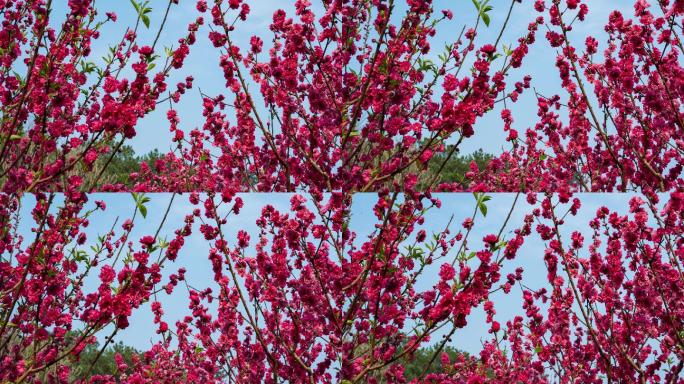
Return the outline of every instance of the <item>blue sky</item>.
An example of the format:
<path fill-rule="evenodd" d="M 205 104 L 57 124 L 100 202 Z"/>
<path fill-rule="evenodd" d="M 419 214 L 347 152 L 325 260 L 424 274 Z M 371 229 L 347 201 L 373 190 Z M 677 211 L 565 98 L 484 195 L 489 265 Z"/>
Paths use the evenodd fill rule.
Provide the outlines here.
<path fill-rule="evenodd" d="M 199 89 L 210 96 L 225 92 L 222 73 L 218 66 L 220 52 L 206 40 L 206 24 L 198 35 L 198 42 L 193 47 L 184 67 L 179 71 L 174 72 L 169 83 L 172 87 L 189 75 L 194 75 L 195 87 L 186 94 L 177 108 L 181 120 L 181 128 L 187 131 L 202 125 L 203 121 Z M 555 52 L 545 42 L 543 29 L 539 31 L 537 44 L 531 47 L 522 70 L 517 72 L 509 81 L 509 85 L 519 80 L 527 73 L 533 76 L 532 86 L 546 95 L 560 93 L 559 82 L 555 70 Z M 251 35 L 262 36 L 267 49 L 271 35 L 268 28 L 273 12 L 281 7 L 290 15 L 294 15 L 294 0 L 260 0 L 248 2 L 252 10 L 247 22 L 238 23 L 233 37 L 238 46 L 247 47 Z M 156 148 L 164 152 L 171 149 L 171 137 L 166 119 L 166 102 L 141 121 L 137 129 L 138 135 L 129 142 L 138 153 L 144 153 Z M 96 62 L 107 52 L 109 46 L 120 39 L 126 27 L 135 24 L 136 14 L 131 4 L 125 0 L 98 0 L 97 6 L 103 16 L 106 11 L 115 11 L 120 18 L 117 22 L 106 25 L 102 31 L 102 37 L 93 44 L 92 60 Z M 431 43 L 435 50 L 430 54 L 435 61 L 445 43 L 450 43 L 456 38 L 463 25 L 474 25 L 476 14 L 473 4 L 467 0 L 433 0 L 437 15 L 442 8 L 454 10 L 454 20 L 441 25 Z M 475 135 L 464 142 L 461 148 L 461 153 L 469 153 L 481 148 L 490 153 L 498 153 L 507 147 L 499 114 L 503 105 L 499 105 L 478 122 Z M 618 9 L 631 16 L 633 0 L 594 0 L 589 3 L 591 12 L 584 23 L 576 23 L 570 38 L 579 45 L 590 35 L 600 38 L 604 34 L 603 27 L 611 10 Z M 196 18 L 195 2 L 191 0 L 182 0 L 172 10 L 159 42 L 160 46 L 177 45 L 177 40 L 185 33 L 187 24 Z M 538 14 L 533 8 L 533 0 L 524 0 L 521 5 L 516 3 L 507 29 L 502 38 L 502 45 L 514 45 L 518 38 L 526 33 L 527 26 Z M 536 98 L 531 90 L 520 98 L 517 106 L 513 107 L 514 126 L 520 133 L 536 121 Z M 510 4 L 509 0 L 490 0 L 492 7 L 490 28 L 481 28 L 478 42 L 483 44 L 494 41 L 504 20 Z M 140 28 L 140 44 L 151 44 L 162 19 L 167 2 L 163 0 L 151 0 L 151 29 Z M 55 4 L 54 22 L 59 22 L 68 2 L 60 1 Z M 314 11 L 321 10 L 320 0 L 313 0 Z"/>
<path fill-rule="evenodd" d="M 193 286 L 200 289 L 213 286 L 211 265 L 207 258 L 209 246 L 197 229 L 196 224 L 193 235 L 188 238 L 176 262 L 165 265 L 164 276 L 176 272 L 181 266 L 187 269 L 186 279 Z M 253 245 L 258 234 L 255 221 L 264 206 L 270 204 L 282 212 L 288 212 L 291 194 L 241 194 L 245 204 L 240 214 L 231 218 L 226 226 L 226 236 L 231 246 L 235 244 L 237 231 L 244 230 L 250 234 Z M 99 211 L 92 215 L 87 229 L 88 241 L 82 248 L 90 253 L 89 245 L 96 241 L 97 235 L 105 233 L 117 217 L 119 224 L 133 215 L 132 195 L 120 193 L 114 194 L 90 194 L 89 203 L 93 207 L 96 200 L 103 200 L 107 205 L 106 212 Z M 475 201 L 471 194 L 439 194 L 443 207 L 427 212 L 424 228 L 429 233 L 441 231 L 453 215 L 452 233 L 456 233 L 464 219 L 472 215 Z M 536 289 L 546 285 L 546 272 L 543 260 L 544 245 L 534 232 L 526 241 L 516 259 L 505 264 L 502 277 L 520 267 L 525 269 L 525 284 Z M 626 212 L 630 195 L 622 194 L 581 194 L 583 205 L 577 217 L 569 216 L 563 228 L 564 237 L 568 238 L 570 232 L 577 230 L 590 237 L 587 224 L 601 204 L 621 212 Z M 469 244 L 473 249 L 480 249 L 482 237 L 491 233 L 497 233 L 513 202 L 515 194 L 495 194 L 489 203 L 487 217 L 477 216 Z M 117 340 L 144 350 L 157 340 L 150 307 L 146 305 L 133 314 L 130 327 L 118 333 Z M 479 308 L 469 317 L 467 326 L 456 332 L 451 345 L 473 353 L 479 351 L 482 341 L 488 338 L 484 312 Z M 150 194 L 147 218 L 138 217 L 131 239 L 137 245 L 138 238 L 155 232 L 171 198 L 171 194 Z M 368 235 L 377 222 L 370 209 L 378 197 L 373 194 L 359 194 L 354 197 L 350 227 L 361 239 Z M 189 313 L 187 297 L 183 287 L 179 287 L 171 296 L 164 294 L 157 296 L 166 313 L 164 318 L 170 325 Z M 514 288 L 509 296 L 498 292 L 492 297 L 498 312 L 496 320 L 503 324 L 517 314 L 521 314 L 521 293 L 519 288 Z M 191 212 L 194 207 L 188 201 L 186 194 L 175 197 L 168 218 L 159 236 L 171 238 L 174 230 L 182 226 L 185 215 Z M 504 237 L 509 238 L 510 232 L 521 225 L 524 215 L 531 211 L 531 206 L 521 197 L 514 209 L 510 222 L 504 233 Z M 22 204 L 20 232 L 24 234 L 27 240 L 32 239 L 29 232 L 33 222 L 29 214 L 34 202 L 33 196 L 26 196 Z M 428 289 L 437 279 L 440 262 L 429 267 L 417 284 L 417 289 Z M 86 283 L 86 290 L 94 290 L 98 282 L 97 273 L 93 273 Z"/>

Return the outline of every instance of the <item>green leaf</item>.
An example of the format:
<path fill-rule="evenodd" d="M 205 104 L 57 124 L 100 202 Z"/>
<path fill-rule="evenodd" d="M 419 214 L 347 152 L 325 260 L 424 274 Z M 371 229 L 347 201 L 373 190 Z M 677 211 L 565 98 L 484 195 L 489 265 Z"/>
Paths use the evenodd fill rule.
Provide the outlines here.
<path fill-rule="evenodd" d="M 458 259 L 462 261 L 467 261 L 471 260 L 476 257 L 477 253 L 474 251 L 470 251 L 467 255 L 465 251 L 463 251 L 458 255 Z"/>
<path fill-rule="evenodd" d="M 487 206 L 484 204 L 479 204 L 479 208 L 482 214 L 486 217 L 487 213 Z"/>
<path fill-rule="evenodd" d="M 496 245 L 496 249 L 501 249 L 506 247 L 508 243 L 508 242 L 504 240 L 500 240 Z"/>
<path fill-rule="evenodd" d="M 77 250 L 74 255 L 74 261 L 78 262 L 82 262 L 87 260 L 88 256 L 86 252 L 83 250 Z"/>
<path fill-rule="evenodd" d="M 89 62 L 82 61 L 81 64 L 81 68 L 82 72 L 86 73 L 90 73 L 94 72 L 97 68 L 95 64 L 93 62 L 87 61 Z"/>
<path fill-rule="evenodd" d="M 159 55 L 155 54 L 147 57 L 146 60 L 147 63 L 151 63 L 155 61 L 156 59 L 160 57 Z"/>
<path fill-rule="evenodd" d="M 142 204 L 139 208 L 140 212 L 144 219 L 145 217 L 146 219 L 147 212 L 147 208 L 143 205 Z"/>
<path fill-rule="evenodd" d="M 488 5 L 489 0 L 485 0 L 482 2 L 480 2 L 476 0 L 472 0 L 473 3 L 478 11 L 479 16 L 483 20 L 484 24 L 488 27 L 490 23 L 490 17 L 488 14 L 489 11 L 493 10 L 493 7 L 490 5 Z"/>
<path fill-rule="evenodd" d="M 482 19 L 484 23 L 487 27 L 490 25 L 490 18 L 488 14 L 484 13 L 482 13 Z"/>
<path fill-rule="evenodd" d="M 423 261 L 424 251 L 422 248 L 418 247 L 415 248 L 412 248 L 410 252 L 411 256 L 410 257 L 415 260 L 418 260 Z"/>
<path fill-rule="evenodd" d="M 486 195 L 483 193 L 477 193 L 477 192 L 473 194 L 476 200 L 476 205 L 485 218 L 487 214 L 487 207 L 485 203 L 490 200 L 491 200 L 491 196 Z"/>
<path fill-rule="evenodd" d="M 142 194 L 137 193 L 133 192 L 132 195 L 137 208 L 140 212 L 144 219 L 145 218 L 146 218 L 147 213 L 147 209 L 145 205 L 144 204 L 150 201 L 150 198 Z"/>
<path fill-rule="evenodd" d="M 150 25 L 150 20 L 148 16 L 143 14 L 142 16 L 141 14 L 141 20 L 146 27 L 147 28 L 149 29 Z M 486 23 L 487 25 L 489 24 L 487 23 Z"/>
<path fill-rule="evenodd" d="M 151 12 L 152 8 L 148 7 L 150 1 L 146 1 L 142 3 L 139 3 L 134 0 L 129 0 L 135 9 L 138 16 L 140 20 L 145 26 L 148 30 L 150 26 L 150 20 L 147 14 Z"/>
<path fill-rule="evenodd" d="M 169 243 L 166 238 L 159 240 L 158 243 L 157 247 L 160 249 L 164 249 L 168 247 L 169 245 Z"/>

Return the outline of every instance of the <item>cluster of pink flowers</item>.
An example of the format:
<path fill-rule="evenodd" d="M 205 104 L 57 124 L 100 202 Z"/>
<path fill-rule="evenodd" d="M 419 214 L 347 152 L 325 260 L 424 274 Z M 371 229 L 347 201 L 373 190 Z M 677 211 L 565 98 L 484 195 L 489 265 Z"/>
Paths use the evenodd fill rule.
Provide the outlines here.
<path fill-rule="evenodd" d="M 102 65 L 98 66 L 92 57 L 93 44 L 99 38 L 102 27 L 117 20 L 115 13 L 107 13 L 104 19 L 99 17 L 93 1 L 69 1 L 66 19 L 58 30 L 51 20 L 56 17 L 52 2 L 7 0 L 0 3 L 3 19 L 0 35 L 0 101 L 3 118 L 0 128 L 0 188 L 3 193 L 61 190 L 72 184 L 81 184 L 81 190 L 89 190 L 98 184 L 103 169 L 126 140 L 136 136 L 136 126 L 142 117 L 155 109 L 161 95 L 168 93 L 176 101 L 185 88 L 169 89 L 167 82 L 171 70 L 181 68 L 203 20 L 199 17 L 189 25 L 187 35 L 179 40 L 177 48 L 168 50 L 166 62 L 154 71 L 159 49 L 156 39 L 151 46 L 138 44 L 138 28 L 143 25 L 140 15 L 134 28 L 127 28 L 119 42 L 112 46 Z"/>
<path fill-rule="evenodd" d="M 684 177 L 682 31 L 684 0 L 634 1 L 634 16 L 613 12 L 605 27 L 607 42 L 588 37 L 583 47 L 572 45 L 573 26 L 584 21 L 591 9 L 587 0 L 528 0 L 536 11 L 513 46 L 501 41 L 518 0 L 511 0 L 505 23 L 491 26 L 488 2 L 476 0 L 477 22 L 460 30 L 434 63 L 433 38 L 439 28 L 451 28 L 452 10 L 438 10 L 431 0 L 326 0 L 319 15 L 309 0 L 294 0 L 294 14 L 275 10 L 268 35 L 252 36 L 242 48 L 235 38 L 257 4 L 242 0 L 194 1 L 197 15 L 174 49 L 138 43 L 138 26 L 150 23 L 140 2 L 136 26 L 127 30 L 101 68 L 88 61 L 102 25 L 118 20 L 112 12 L 100 18 L 92 0 L 69 0 L 65 22 L 55 30 L 51 0 L 0 0 L 0 109 L 0 382 L 73 383 L 71 368 L 86 347 L 104 339 L 104 348 L 148 302 L 159 342 L 129 363 L 116 357 L 118 375 L 91 375 L 89 383 L 217 382 L 368 383 L 502 383 L 599 382 L 684 383 Z M 95 241 L 85 234 L 91 217 L 107 210 L 102 201 L 89 208 L 89 190 L 123 191 L 126 186 L 98 182 L 120 147 L 135 135 L 138 122 L 163 102 L 171 105 L 166 113 L 175 150 L 136 173 L 134 192 L 187 192 L 193 208 L 168 242 L 155 233 L 132 239 L 136 220 L 147 215 L 146 196 L 135 193 L 132 218 L 115 224 Z M 172 71 L 179 72 L 197 39 L 204 39 L 221 53 L 216 65 L 225 82 L 225 93 L 202 96 L 201 126 L 186 131 L 175 107 L 199 74 L 190 74 L 173 88 L 166 83 Z M 442 183 L 438 173 L 464 142 L 478 135 L 477 123 L 500 103 L 509 103 L 500 115 L 509 148 L 481 169 L 473 162 L 463 184 Z M 563 95 L 544 95 L 535 89 L 539 117 L 525 130 L 516 129 L 516 101 L 531 91 L 533 78 L 523 72 L 526 55 L 540 43 L 556 49 L 555 65 Z M 508 218 L 481 239 L 472 239 L 478 213 L 486 214 L 486 192 L 525 192 L 530 211 L 512 232 Z M 433 191 L 464 191 L 477 197 L 477 210 L 456 229 L 451 224 L 432 236 L 423 229 L 426 213 L 442 208 Z M 627 214 L 600 208 L 587 224 L 593 235 L 564 231 L 566 218 L 578 215 L 581 192 L 634 191 Z M 231 239 L 226 232 L 244 205 L 239 192 L 293 192 L 288 211 L 266 205 L 257 219 L 258 233 L 239 232 Z M 212 287 L 187 284 L 184 267 L 166 275 L 192 234 L 200 233 L 209 245 Z M 478 355 L 442 353 L 456 331 L 467 326 L 475 309 L 483 308 L 489 338 Z M 532 289 L 516 259 L 526 240 L 538 236 L 544 243 L 545 287 Z M 353 195 L 358 192 L 376 193 L 374 231 L 364 239 L 349 227 Z M 507 293 L 522 290 L 521 315 L 507 320 L 497 314 L 495 292 Z M 170 325 L 158 296 L 188 294 L 188 315 Z M 422 375 L 409 377 L 404 366 L 425 346 L 437 346 Z M 20 209 L 27 193 L 34 193 L 32 233 L 21 232 Z M 480 42 L 484 27 L 498 28 L 496 41 Z M 425 172 L 437 158 L 438 174 Z M 430 269 L 438 271 L 433 281 L 425 277 Z M 179 2 L 168 0 L 167 14 Z M 165 54 L 163 66 L 152 65 Z"/>
<path fill-rule="evenodd" d="M 682 189 L 684 141 L 680 138 L 683 126 L 681 101 L 684 89 L 681 41 L 676 26 L 682 17 L 681 2 L 655 1 L 653 5 L 646 1 L 635 1 L 633 18 L 616 11 L 611 13 L 605 29 L 608 39 L 602 55 L 598 52 L 599 41 L 588 35 L 584 48 L 573 46 L 569 38 L 574 20 L 583 20 L 588 5 L 576 2 L 538 1 L 535 8 L 542 13 L 548 12 L 547 42 L 558 52 L 555 62 L 565 95 L 537 95 L 539 121 L 514 143 L 513 148 L 496 159 L 480 176 L 488 190 L 517 190 L 521 187 L 533 191 L 618 191 L 663 192 Z"/>

